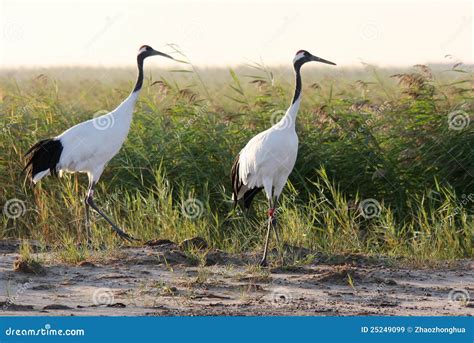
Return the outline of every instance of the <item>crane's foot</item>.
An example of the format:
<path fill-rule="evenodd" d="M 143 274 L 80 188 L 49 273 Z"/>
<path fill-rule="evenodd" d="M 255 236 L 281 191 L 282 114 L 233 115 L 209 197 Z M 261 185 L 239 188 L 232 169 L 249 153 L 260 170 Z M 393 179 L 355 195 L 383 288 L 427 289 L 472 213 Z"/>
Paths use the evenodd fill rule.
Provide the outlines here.
<path fill-rule="evenodd" d="M 126 233 L 120 229 L 116 227 L 112 227 L 112 228 L 117 235 L 124 240 L 129 242 L 131 243 L 135 241 L 137 241 L 139 240 L 135 238 Z"/>

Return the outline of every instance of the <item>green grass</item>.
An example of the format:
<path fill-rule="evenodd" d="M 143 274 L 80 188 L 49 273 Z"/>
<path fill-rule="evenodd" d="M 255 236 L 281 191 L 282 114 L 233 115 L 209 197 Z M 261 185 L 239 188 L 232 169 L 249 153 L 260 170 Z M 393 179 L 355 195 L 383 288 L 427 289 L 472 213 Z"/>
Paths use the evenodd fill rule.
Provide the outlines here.
<path fill-rule="evenodd" d="M 444 260 L 471 257 L 474 226 L 474 143 L 472 73 L 468 67 L 439 66 L 431 70 L 423 65 L 405 70 L 386 70 L 369 67 L 362 69 L 303 68 L 304 96 L 297 123 L 300 145 L 298 161 L 280 202 L 279 214 L 282 240 L 286 243 L 330 254 L 358 253 L 408 258 L 413 261 Z M 232 252 L 255 251 L 262 248 L 265 225 L 266 201 L 262 195 L 257 196 L 253 212 L 248 218 L 238 214 L 229 217 L 232 208 L 229 173 L 233 158 L 252 136 L 271 125 L 272 113 L 286 109 L 292 95 L 293 77 L 291 70 L 254 65 L 231 70 L 187 68 L 181 71 L 147 71 L 148 78 L 137 105 L 129 137 L 122 150 L 107 166 L 96 191 L 96 202 L 131 234 L 144 240 L 162 238 L 178 241 L 198 235 L 206 239 L 212 247 Z M 68 175 L 62 179 L 46 178 L 33 189 L 21 172 L 24 152 L 37 140 L 56 135 L 74 124 L 90 118 L 99 110 L 112 110 L 129 93 L 135 76 L 133 70 L 46 69 L 0 72 L 1 121 L 0 158 L 0 204 L 6 206 L 13 199 L 20 200 L 19 215 L 2 215 L 0 237 L 32 238 L 52 247 L 64 261 L 75 263 L 90 256 L 78 243 L 84 243 L 83 204 L 87 182 L 85 175 Z M 94 248 L 116 247 L 119 243 L 103 220 L 94 216 Z M 449 122 L 449 115 L 472 122 L 459 129 L 463 122 Z M 364 204 L 374 211 L 364 214 Z M 187 216 L 183 209 L 192 211 Z"/>

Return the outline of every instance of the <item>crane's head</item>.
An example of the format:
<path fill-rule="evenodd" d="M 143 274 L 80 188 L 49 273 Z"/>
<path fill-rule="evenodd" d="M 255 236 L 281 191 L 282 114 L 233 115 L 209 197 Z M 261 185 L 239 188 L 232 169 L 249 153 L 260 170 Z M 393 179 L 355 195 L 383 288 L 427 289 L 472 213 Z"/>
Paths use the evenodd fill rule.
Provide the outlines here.
<path fill-rule="evenodd" d="M 174 58 L 168 55 L 161 52 L 155 50 L 151 47 L 147 45 L 142 45 L 139 49 L 137 57 L 143 60 L 144 59 L 150 56 L 152 56 L 157 55 L 166 57 L 174 60 Z"/>
<path fill-rule="evenodd" d="M 294 58 L 293 62 L 295 69 L 301 67 L 304 63 L 312 61 L 319 62 L 332 65 L 337 65 L 334 63 L 329 61 L 313 55 L 307 51 L 305 50 L 299 50 L 296 54 Z"/>

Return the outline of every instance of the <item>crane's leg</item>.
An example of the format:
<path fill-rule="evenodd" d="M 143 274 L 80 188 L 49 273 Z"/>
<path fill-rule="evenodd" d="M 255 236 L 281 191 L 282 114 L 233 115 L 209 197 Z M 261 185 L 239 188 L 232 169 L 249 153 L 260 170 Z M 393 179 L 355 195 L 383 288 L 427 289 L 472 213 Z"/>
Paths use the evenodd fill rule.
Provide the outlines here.
<path fill-rule="evenodd" d="M 91 236 L 90 215 L 90 207 L 88 203 L 87 202 L 87 197 L 85 200 L 85 221 L 86 237 L 88 246 L 91 247 L 92 243 Z"/>
<path fill-rule="evenodd" d="M 272 227 L 275 234 L 276 242 L 277 242 L 277 246 L 280 247 L 280 241 L 277 226 L 277 218 L 276 213 L 274 213 L 272 219 Z M 278 199 L 276 196 L 273 203 L 274 211 L 275 212 L 278 205 Z"/>
<path fill-rule="evenodd" d="M 261 266 L 267 266 L 267 260 L 266 262 L 268 252 L 268 248 L 269 242 L 270 232 L 274 222 L 274 211 L 273 202 L 270 197 L 269 201 L 268 220 L 268 224 L 265 242 L 263 255 L 262 259 L 260 263 Z"/>
<path fill-rule="evenodd" d="M 86 204 L 91 207 L 110 224 L 113 230 L 117 235 L 123 239 L 131 242 L 132 241 L 137 240 L 122 230 L 113 222 L 98 208 L 93 199 L 93 196 L 95 184 L 96 183 L 92 182 L 87 195 L 86 200 Z"/>
<path fill-rule="evenodd" d="M 279 228 L 277 224 L 277 217 L 276 212 L 273 217 L 272 220 L 272 227 L 275 235 L 277 246 L 277 250 L 281 261 L 284 263 L 284 250 L 282 244 L 281 246 L 278 230 L 279 232 Z M 275 209 L 275 212 L 278 205 L 278 197 L 276 197 L 275 196 L 273 205 Z"/>
<path fill-rule="evenodd" d="M 92 246 L 91 226 L 90 221 L 90 207 L 87 201 L 87 196 L 84 201 L 85 207 L 85 227 L 87 244 L 89 248 Z M 91 189 L 92 184 L 92 180 L 89 180 L 89 189 Z"/>

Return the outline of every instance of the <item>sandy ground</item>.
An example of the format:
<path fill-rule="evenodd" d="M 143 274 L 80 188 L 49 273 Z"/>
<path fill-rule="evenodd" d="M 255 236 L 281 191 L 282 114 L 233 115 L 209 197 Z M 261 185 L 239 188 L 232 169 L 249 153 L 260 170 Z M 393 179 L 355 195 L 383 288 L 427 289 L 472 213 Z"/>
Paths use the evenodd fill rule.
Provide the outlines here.
<path fill-rule="evenodd" d="M 38 274 L 30 273 L 24 268 L 15 271 L 13 266 L 18 257 L 18 241 L 0 241 L 0 315 L 89 315 L 162 316 L 185 315 L 408 315 L 474 315 L 474 292 L 474 260 L 459 261 L 454 265 L 432 269 L 394 268 L 385 261 L 377 261 L 360 256 L 348 256 L 316 257 L 312 263 L 296 267 L 272 267 L 262 270 L 252 267 L 259 257 L 251 254 L 231 255 L 218 251 L 209 251 L 205 259 L 206 266 L 196 265 L 196 261 L 190 258 L 174 243 L 162 241 L 138 248 L 125 247 L 114 257 L 99 261 L 92 260 L 73 266 L 57 262 L 52 254 L 44 253 L 40 255 L 44 268 Z M 306 255 L 306 250 L 286 246 L 286 255 Z"/>

